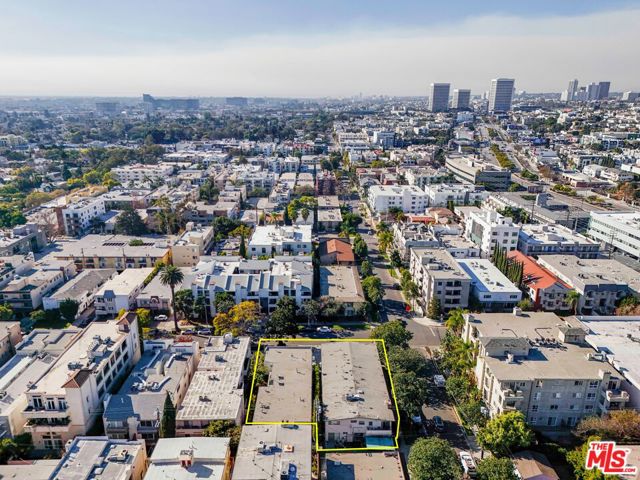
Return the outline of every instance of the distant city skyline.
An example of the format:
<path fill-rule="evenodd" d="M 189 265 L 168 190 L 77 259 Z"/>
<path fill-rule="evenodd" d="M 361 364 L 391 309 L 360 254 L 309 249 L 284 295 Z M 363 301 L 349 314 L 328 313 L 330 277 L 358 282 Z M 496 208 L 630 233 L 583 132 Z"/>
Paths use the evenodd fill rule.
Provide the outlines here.
<path fill-rule="evenodd" d="M 583 84 L 610 80 L 612 93 L 640 89 L 640 64 L 629 61 L 639 40 L 640 8 L 636 2 L 620 1 L 551 2 L 546 0 L 529 5 L 496 1 L 477 2 L 465 1 L 450 5 L 426 4 L 412 0 L 385 2 L 374 0 L 365 4 L 332 0 L 319 5 L 284 0 L 264 5 L 256 0 L 241 2 L 188 0 L 179 4 L 168 0 L 131 2 L 115 0 L 106 4 L 88 4 L 73 0 L 54 4 L 43 0 L 3 5 L 3 28 L 0 32 L 2 75 L 0 79 L 0 95 L 138 96 L 145 92 L 158 96 L 206 96 L 335 97 L 359 95 L 427 96 L 431 82 L 444 82 L 470 89 L 473 96 L 489 91 L 491 78 L 516 78 L 516 91 L 562 92 L 570 79 L 579 78 Z"/>

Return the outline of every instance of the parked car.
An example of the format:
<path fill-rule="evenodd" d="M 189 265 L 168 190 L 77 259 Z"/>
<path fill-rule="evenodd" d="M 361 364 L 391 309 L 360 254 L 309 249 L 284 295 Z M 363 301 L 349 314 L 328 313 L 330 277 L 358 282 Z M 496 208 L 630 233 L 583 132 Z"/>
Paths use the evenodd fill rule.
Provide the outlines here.
<path fill-rule="evenodd" d="M 439 416 L 434 416 L 433 419 L 433 425 L 436 432 L 443 432 L 445 429 L 445 425 L 441 417 Z"/>
<path fill-rule="evenodd" d="M 162 314 L 160 315 L 155 316 L 155 320 L 158 321 L 167 321 L 168 319 L 167 315 Z"/>
<path fill-rule="evenodd" d="M 196 334 L 196 331 L 193 329 L 185 329 L 187 330 L 183 330 L 181 333 L 185 335 L 192 335 Z"/>
<path fill-rule="evenodd" d="M 324 326 L 322 326 L 317 328 L 317 332 L 322 333 L 332 333 L 333 331 L 330 327 Z"/>
<path fill-rule="evenodd" d="M 444 376 L 439 374 L 438 375 L 434 375 L 433 380 L 435 385 L 440 388 L 444 388 L 446 384 L 446 381 Z"/>
<path fill-rule="evenodd" d="M 207 328 L 203 329 L 199 329 L 197 330 L 197 334 L 203 336 L 208 336 L 212 334 L 212 330 Z"/>
<path fill-rule="evenodd" d="M 474 460 L 470 453 L 465 451 L 460 451 L 459 454 L 460 459 L 465 475 L 470 478 L 476 478 L 477 474 L 476 465 Z"/>
<path fill-rule="evenodd" d="M 396 282 L 397 283 L 393 283 L 391 288 L 395 290 L 400 290 L 401 288 L 400 284 Z"/>

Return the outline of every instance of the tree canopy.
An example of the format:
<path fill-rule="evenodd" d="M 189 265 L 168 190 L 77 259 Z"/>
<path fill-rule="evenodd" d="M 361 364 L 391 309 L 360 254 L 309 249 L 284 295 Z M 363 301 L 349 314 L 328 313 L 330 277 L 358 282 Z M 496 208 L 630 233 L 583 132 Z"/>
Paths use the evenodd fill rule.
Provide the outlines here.
<path fill-rule="evenodd" d="M 499 457 L 506 456 L 519 449 L 528 447 L 533 442 L 533 433 L 527 424 L 524 415 L 518 411 L 511 411 L 499 415 L 489 420 L 485 426 L 478 431 L 477 439 L 481 446 L 491 451 L 494 455 Z"/>
<path fill-rule="evenodd" d="M 412 480 L 460 480 L 462 477 L 462 469 L 457 457 L 456 453 L 446 440 L 434 437 L 428 438 L 419 438 L 411 447 L 408 459 L 408 467 Z"/>

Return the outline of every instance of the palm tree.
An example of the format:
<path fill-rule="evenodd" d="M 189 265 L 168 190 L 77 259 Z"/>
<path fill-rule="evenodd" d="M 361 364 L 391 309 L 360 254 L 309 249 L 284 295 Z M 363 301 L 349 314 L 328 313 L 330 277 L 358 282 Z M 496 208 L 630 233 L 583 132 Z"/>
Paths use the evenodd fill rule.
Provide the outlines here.
<path fill-rule="evenodd" d="M 566 294 L 565 299 L 568 304 L 573 308 L 574 314 L 575 315 L 577 315 L 579 300 L 581 296 L 581 294 L 575 290 L 571 290 Z"/>
<path fill-rule="evenodd" d="M 175 330 L 179 330 L 176 313 L 175 304 L 175 287 L 181 284 L 184 278 L 183 272 L 177 267 L 173 265 L 165 265 L 160 272 L 160 280 L 163 285 L 167 285 L 170 287 L 173 318 L 174 322 Z"/>

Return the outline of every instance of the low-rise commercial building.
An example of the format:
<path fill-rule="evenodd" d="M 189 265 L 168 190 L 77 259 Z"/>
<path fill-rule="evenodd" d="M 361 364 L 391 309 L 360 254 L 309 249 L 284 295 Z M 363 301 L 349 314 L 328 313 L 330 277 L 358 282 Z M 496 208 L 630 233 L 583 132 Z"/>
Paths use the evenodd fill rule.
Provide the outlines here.
<path fill-rule="evenodd" d="M 522 291 L 516 286 L 495 266 L 488 259 L 457 259 L 458 265 L 468 274 L 471 279 L 471 293 L 475 299 L 482 307 L 486 311 L 502 311 L 511 309 L 522 299 Z"/>
<path fill-rule="evenodd" d="M 637 234 L 640 229 L 640 213 L 633 212 L 625 213 L 591 212 L 588 234 L 590 237 L 604 245 L 606 249 L 620 251 L 636 259 L 640 259 L 640 235 Z"/>
<path fill-rule="evenodd" d="M 250 361 L 250 337 L 235 338 L 227 333 L 224 337 L 209 337 L 207 344 L 202 350 L 199 364 L 176 415 L 176 437 L 192 437 L 201 435 L 210 422 L 217 420 L 224 420 L 233 421 L 237 426 L 242 423 L 244 412 L 244 381 Z"/>
<path fill-rule="evenodd" d="M 445 161 L 445 165 L 459 181 L 485 186 L 488 190 L 507 190 L 511 182 L 511 171 L 492 164 L 487 163 L 481 160 L 469 157 L 460 157 L 448 156 Z"/>
<path fill-rule="evenodd" d="M 514 313 L 490 314 L 466 314 L 462 340 L 471 342 L 478 347 L 477 362 L 474 370 L 478 387 L 492 417 L 510 411 L 521 411 L 530 425 L 540 429 L 574 427 L 584 416 L 599 415 L 613 409 L 622 408 L 623 404 L 619 402 L 611 403 L 606 392 L 618 390 L 622 380 L 621 375 L 586 344 L 584 326 L 574 318 L 561 318 L 552 313 L 540 312 L 521 312 L 514 309 Z"/>

